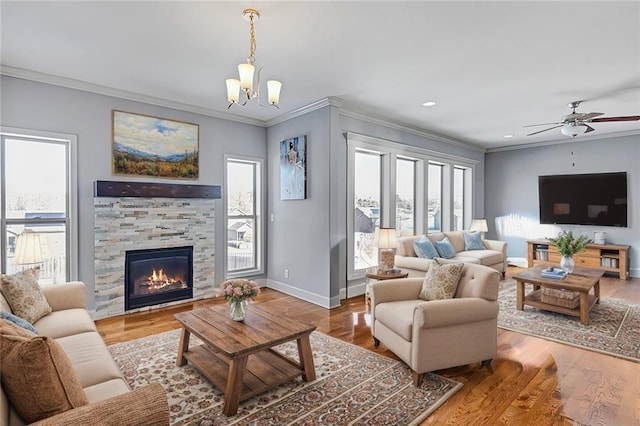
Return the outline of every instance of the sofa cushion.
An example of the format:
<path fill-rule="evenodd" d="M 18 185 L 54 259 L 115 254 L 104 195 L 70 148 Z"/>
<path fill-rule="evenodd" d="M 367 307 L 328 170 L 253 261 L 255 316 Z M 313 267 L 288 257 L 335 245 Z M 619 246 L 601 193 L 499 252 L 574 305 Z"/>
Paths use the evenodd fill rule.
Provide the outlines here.
<path fill-rule="evenodd" d="M 488 266 L 498 264 L 504 262 L 504 254 L 498 251 L 485 249 L 486 250 L 475 250 L 465 251 L 458 253 L 456 257 L 461 258 L 470 258 L 478 260 L 475 262 L 469 262 L 472 263 L 479 263 L 483 265 Z"/>
<path fill-rule="evenodd" d="M 12 275 L 0 275 L 0 290 L 11 307 L 12 313 L 26 320 L 31 323 L 35 323 L 37 320 L 50 313 L 52 310 L 47 301 L 38 284 L 36 272 L 32 268 Z"/>
<path fill-rule="evenodd" d="M 434 257 L 438 257 L 438 253 L 432 242 L 424 236 L 419 239 L 414 241 L 414 250 L 418 257 L 422 258 L 433 259 Z"/>
<path fill-rule="evenodd" d="M 423 236 L 408 236 L 406 237 L 402 237 L 398 239 L 397 255 L 407 257 L 417 257 L 414 247 L 414 242 Z"/>
<path fill-rule="evenodd" d="M 434 300 L 451 299 L 455 295 L 458 284 L 464 265 L 463 263 L 441 263 L 437 257 L 433 261 L 425 277 L 419 298 L 427 301 Z"/>
<path fill-rule="evenodd" d="M 16 316 L 8 312 L 0 311 L 0 318 L 1 318 L 10 322 L 34 334 L 38 334 L 36 328 L 30 323 L 22 318 Z"/>
<path fill-rule="evenodd" d="M 482 241 L 482 234 L 479 232 L 474 232 L 464 231 L 463 233 L 465 244 L 465 250 L 483 250 L 485 249 L 484 245 Z"/>
<path fill-rule="evenodd" d="M 438 252 L 442 258 L 448 259 L 452 258 L 456 256 L 456 252 L 454 248 L 447 237 L 446 237 L 439 241 L 435 242 L 435 246 Z"/>
<path fill-rule="evenodd" d="M 38 330 L 40 335 L 44 335 L 58 339 L 62 337 L 73 335 L 86 332 L 96 332 L 96 326 L 87 310 L 78 308 L 76 309 L 68 309 L 61 311 L 55 311 L 37 321 L 34 325 Z"/>
<path fill-rule="evenodd" d="M 14 409 L 26 422 L 30 423 L 88 404 L 87 400 L 72 365 L 64 352 L 54 339 L 47 337 L 37 336 L 30 338 L 4 335 L 0 336 L 1 345 L 2 367 L 1 376 L 4 389 Z"/>

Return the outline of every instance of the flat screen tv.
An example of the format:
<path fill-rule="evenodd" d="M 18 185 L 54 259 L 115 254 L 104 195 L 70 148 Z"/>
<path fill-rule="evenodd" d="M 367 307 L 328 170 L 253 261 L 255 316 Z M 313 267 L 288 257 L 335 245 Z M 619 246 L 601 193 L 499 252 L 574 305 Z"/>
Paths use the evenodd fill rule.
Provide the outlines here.
<path fill-rule="evenodd" d="M 627 172 L 622 172 L 608 173 L 557 175 L 539 176 L 539 200 L 540 224 L 570 224 L 627 227 Z"/>

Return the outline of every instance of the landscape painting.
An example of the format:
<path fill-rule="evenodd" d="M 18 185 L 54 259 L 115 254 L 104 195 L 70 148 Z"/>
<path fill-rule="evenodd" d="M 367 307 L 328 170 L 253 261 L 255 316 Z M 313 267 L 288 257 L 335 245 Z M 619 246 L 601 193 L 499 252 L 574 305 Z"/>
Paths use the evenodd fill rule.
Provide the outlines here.
<path fill-rule="evenodd" d="M 113 150 L 113 174 L 150 176 L 172 178 L 197 179 L 199 172 L 199 126 L 195 124 L 113 110 L 112 120 Z"/>
<path fill-rule="evenodd" d="M 293 200 L 306 199 L 307 156 L 306 155 L 306 137 L 304 135 L 281 141 L 280 146 L 280 174 L 281 200 Z"/>

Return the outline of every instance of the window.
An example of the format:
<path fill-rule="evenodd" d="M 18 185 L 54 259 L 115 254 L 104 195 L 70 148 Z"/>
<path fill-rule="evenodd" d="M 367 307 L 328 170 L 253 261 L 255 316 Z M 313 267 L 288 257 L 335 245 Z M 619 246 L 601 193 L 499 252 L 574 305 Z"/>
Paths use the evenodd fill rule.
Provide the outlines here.
<path fill-rule="evenodd" d="M 453 230 L 464 230 L 464 213 L 465 215 L 464 191 L 465 184 L 464 177 L 464 169 L 455 166 L 454 171 L 453 183 L 454 203 L 454 215 Z"/>
<path fill-rule="evenodd" d="M 39 132 L 19 131 L 3 128 L 1 134 L 0 158 L 2 222 L 0 229 L 2 243 L 2 273 L 12 273 L 34 267 L 40 267 L 39 280 L 41 285 L 53 284 L 77 279 L 77 224 L 75 218 L 76 205 L 75 156 L 75 136 L 46 134 Z"/>
<path fill-rule="evenodd" d="M 353 220 L 354 242 L 353 263 L 355 269 L 364 269 L 378 264 L 377 251 L 373 244 L 375 230 L 380 224 L 381 190 L 381 157 L 379 153 L 357 150 L 355 154 L 354 171 L 354 201 Z"/>
<path fill-rule="evenodd" d="M 429 232 L 442 232 L 442 187 L 443 165 L 432 163 L 428 163 L 428 209 L 427 228 Z"/>
<path fill-rule="evenodd" d="M 415 175 L 416 161 L 412 159 L 401 158 L 397 158 L 396 163 L 396 225 L 399 235 L 413 235 L 415 232 Z"/>
<path fill-rule="evenodd" d="M 262 269 L 261 248 L 262 241 L 261 210 L 261 161 L 238 158 L 226 158 L 226 189 L 225 193 L 227 233 L 226 238 L 226 265 L 227 275 L 245 275 L 258 272 Z"/>

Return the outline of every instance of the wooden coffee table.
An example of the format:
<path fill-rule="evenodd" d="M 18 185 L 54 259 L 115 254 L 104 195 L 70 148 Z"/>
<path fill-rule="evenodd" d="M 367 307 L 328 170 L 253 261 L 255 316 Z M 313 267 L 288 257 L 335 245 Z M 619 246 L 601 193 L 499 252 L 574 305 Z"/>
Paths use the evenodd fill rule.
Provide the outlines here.
<path fill-rule="evenodd" d="M 176 318 L 183 328 L 177 356 L 177 365 L 182 366 L 188 361 L 212 382 L 225 396 L 223 412 L 227 417 L 237 414 L 239 402 L 284 383 L 300 375 L 307 381 L 315 381 L 315 370 L 309 337 L 317 326 L 285 318 L 281 312 L 271 312 L 265 304 L 250 304 L 244 323 L 230 320 L 229 308 L 226 304 L 175 314 Z M 300 362 L 295 361 L 273 350 L 272 347 L 296 339 Z M 191 333 L 201 339 L 205 343 L 189 349 L 189 341 Z"/>
<path fill-rule="evenodd" d="M 599 281 L 605 271 L 580 267 L 575 267 L 574 272 L 567 275 L 563 280 L 543 278 L 540 273 L 545 267 L 537 265 L 513 276 L 517 283 L 517 309 L 523 310 L 525 305 L 533 306 L 542 309 L 578 317 L 583 325 L 589 325 L 589 312 L 595 304 L 599 303 L 600 295 Z M 556 289 L 561 289 L 578 292 L 580 297 L 578 307 L 574 309 L 541 302 L 541 286 Z M 525 284 L 533 284 L 533 291 L 525 296 Z M 594 294 L 589 294 L 592 288 Z"/>

